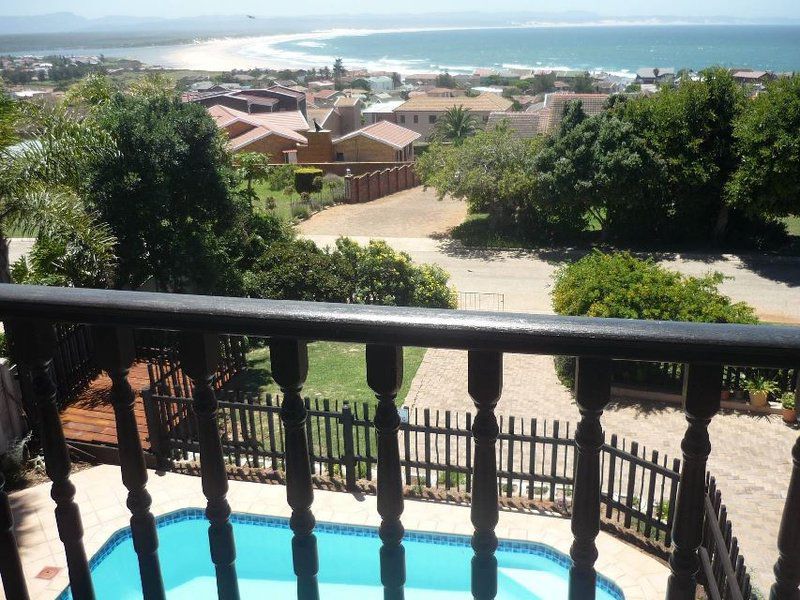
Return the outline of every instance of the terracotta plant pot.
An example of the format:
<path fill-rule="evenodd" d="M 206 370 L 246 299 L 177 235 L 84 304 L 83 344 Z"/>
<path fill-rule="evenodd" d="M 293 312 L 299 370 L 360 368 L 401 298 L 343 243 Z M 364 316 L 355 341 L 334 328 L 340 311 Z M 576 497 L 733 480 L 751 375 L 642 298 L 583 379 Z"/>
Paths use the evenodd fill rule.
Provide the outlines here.
<path fill-rule="evenodd" d="M 731 396 L 731 394 L 730 390 L 722 390 L 721 393 L 721 401 L 725 402 L 730 400 Z"/>
<path fill-rule="evenodd" d="M 756 392 L 749 392 L 750 403 L 752 407 L 761 408 L 768 406 L 768 392 L 764 391 L 760 391 Z"/>
<path fill-rule="evenodd" d="M 784 422 L 791 424 L 796 423 L 797 419 L 797 413 L 796 409 L 792 408 L 793 409 L 784 408 L 782 413 Z"/>

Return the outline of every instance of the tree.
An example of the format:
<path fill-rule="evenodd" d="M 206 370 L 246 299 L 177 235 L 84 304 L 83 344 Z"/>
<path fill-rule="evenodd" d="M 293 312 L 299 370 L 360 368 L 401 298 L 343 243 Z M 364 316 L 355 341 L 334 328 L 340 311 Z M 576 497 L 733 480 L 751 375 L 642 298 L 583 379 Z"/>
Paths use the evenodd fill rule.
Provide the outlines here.
<path fill-rule="evenodd" d="M 734 125 L 734 137 L 736 150 L 741 158 L 739 165 L 727 185 L 726 194 L 730 204 L 755 216 L 783 217 L 789 215 L 800 215 L 800 75 L 789 78 L 783 78 L 769 84 L 766 90 L 748 103 Z"/>
<path fill-rule="evenodd" d="M 355 89 L 359 89 L 367 91 L 371 91 L 371 85 L 369 81 L 363 78 L 359 78 L 351 81 L 351 88 Z"/>
<path fill-rule="evenodd" d="M 448 108 L 443 115 L 437 120 L 430 137 L 431 140 L 459 144 L 476 133 L 479 127 L 479 123 L 478 118 L 462 105 Z"/>
<path fill-rule="evenodd" d="M 591 77 L 588 72 L 585 72 L 580 75 L 574 79 L 572 86 L 573 91 L 577 93 L 590 93 L 594 92 L 594 84 Z"/>
<path fill-rule="evenodd" d="M 583 109 L 583 104 L 581 100 L 570 100 L 565 104 L 564 113 L 560 122 L 558 136 L 564 136 L 581 124 L 587 117 L 586 113 Z"/>
<path fill-rule="evenodd" d="M 34 250 L 41 244 L 59 244 L 65 261 L 52 264 L 48 272 L 43 261 L 39 263 L 38 275 L 58 275 L 62 284 L 85 285 L 88 281 L 81 277 L 69 278 L 78 273 L 74 265 L 92 265 L 99 276 L 106 277 L 112 271 L 115 258 L 113 253 L 114 239 L 96 214 L 87 210 L 80 198 L 85 189 L 88 161 L 95 156 L 104 156 L 113 152 L 113 144 L 108 136 L 89 120 L 73 118 L 64 108 L 26 104 L 9 108 L 0 100 L 0 122 L 17 119 L 35 139 L 36 143 L 27 143 L 0 163 L 0 281 L 11 281 L 7 239 L 5 233 L 10 226 L 38 238 Z M 7 145 L 9 137 L 0 143 Z"/>
<path fill-rule="evenodd" d="M 81 106 L 91 108 L 110 102 L 114 96 L 118 94 L 120 90 L 116 83 L 105 75 L 97 73 L 91 73 L 83 79 L 70 87 L 65 96 L 65 103 L 69 106 Z"/>
<path fill-rule="evenodd" d="M 636 129 L 668 163 L 669 189 L 673 219 L 671 238 L 675 240 L 722 238 L 727 227 L 729 207 L 725 197 L 725 187 L 739 163 L 733 136 L 734 124 L 744 105 L 744 94 L 741 88 L 724 69 L 712 69 L 703 72 L 700 81 L 683 80 L 678 87 L 661 89 L 658 94 L 629 101 L 624 105 L 623 118 L 630 121 Z"/>
<path fill-rule="evenodd" d="M 719 272 L 700 277 L 687 276 L 660 266 L 651 259 L 641 260 L 626 252 L 606 253 L 595 251 L 579 260 L 562 267 L 556 273 L 552 294 L 554 311 L 560 315 L 721 323 L 758 323 L 753 307 L 742 302 L 734 303 L 730 299 L 717 290 L 724 278 Z"/>
<path fill-rule="evenodd" d="M 246 183 L 246 187 L 243 192 L 247 200 L 252 204 L 258 198 L 253 189 L 253 183 L 266 180 L 270 173 L 270 166 L 268 156 L 262 153 L 252 152 L 234 154 L 233 165 L 236 169 L 237 175 L 240 179 Z"/>
<path fill-rule="evenodd" d="M 530 92 L 535 95 L 543 93 L 552 92 L 555 88 L 556 77 L 554 73 L 545 73 L 547 74 L 538 75 L 529 81 L 530 88 Z"/>
<path fill-rule="evenodd" d="M 211 293 L 226 286 L 232 263 L 227 253 L 225 237 L 229 235 L 243 206 L 232 194 L 233 173 L 229 166 L 229 159 L 216 125 L 202 106 L 173 98 L 120 96 L 102 110 L 97 118 L 100 126 L 112 136 L 117 152 L 97 158 L 92 165 L 88 198 L 118 238 L 119 273 L 117 287 L 136 289 L 152 278 L 159 289 L 171 291 L 189 291 Z"/>
<path fill-rule="evenodd" d="M 590 215 L 599 226 L 604 240 L 609 234 L 618 239 L 657 239 L 668 216 L 665 211 L 664 185 L 666 178 L 666 165 L 660 156 L 648 147 L 644 139 L 636 133 L 633 125 L 608 112 L 587 118 L 575 119 L 575 113 L 568 112 L 561 127 L 562 133 L 550 139 L 536 158 L 535 163 L 537 174 L 534 196 L 540 204 L 567 207 L 577 215 Z"/>
<path fill-rule="evenodd" d="M 448 71 L 444 71 L 444 72 L 437 75 L 435 82 L 436 87 L 446 88 L 453 89 L 457 87 L 455 79 Z"/>
<path fill-rule="evenodd" d="M 162 73 L 152 72 L 146 74 L 142 77 L 135 80 L 128 86 L 128 93 L 135 96 L 144 97 L 169 97 L 175 95 L 176 91 L 175 83 L 168 77 Z"/>
<path fill-rule="evenodd" d="M 346 70 L 343 65 L 343 61 L 341 57 L 337 57 L 334 62 L 332 72 L 335 81 L 338 82 L 346 74 Z"/>

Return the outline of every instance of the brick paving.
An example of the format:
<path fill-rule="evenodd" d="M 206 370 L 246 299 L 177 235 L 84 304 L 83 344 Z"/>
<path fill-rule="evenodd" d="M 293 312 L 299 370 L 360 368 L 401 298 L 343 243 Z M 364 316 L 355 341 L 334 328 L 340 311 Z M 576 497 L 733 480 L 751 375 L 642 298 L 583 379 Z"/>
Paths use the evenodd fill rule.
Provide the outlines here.
<path fill-rule="evenodd" d="M 791 469 L 791 448 L 799 433 L 784 425 L 779 415 L 752 415 L 727 411 L 716 416 L 710 427 L 712 447 L 709 469 L 716 478 L 741 548 L 755 585 L 763 591 L 768 590 L 772 580 L 772 567 L 777 556 L 776 540 Z M 557 380 L 550 356 L 505 355 L 503 395 L 497 408 L 500 414 L 576 423 L 579 417 L 572 395 Z M 605 413 L 602 421 L 608 436 L 613 433 L 670 457 L 680 457 L 680 442 L 687 426 L 681 408 L 659 403 L 613 401 Z M 448 410 L 463 412 L 474 409 L 467 392 L 467 353 L 462 351 L 429 349 L 410 388 L 405 404 L 409 408 Z"/>

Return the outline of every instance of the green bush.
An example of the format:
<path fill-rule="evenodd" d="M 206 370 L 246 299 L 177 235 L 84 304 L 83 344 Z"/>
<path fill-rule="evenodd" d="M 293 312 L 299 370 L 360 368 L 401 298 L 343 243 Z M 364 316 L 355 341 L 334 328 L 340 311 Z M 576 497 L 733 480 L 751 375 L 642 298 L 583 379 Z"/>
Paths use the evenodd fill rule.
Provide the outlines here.
<path fill-rule="evenodd" d="M 7 357 L 8 355 L 8 350 L 5 335 L 3 332 L 0 332 L 0 357 Z"/>
<path fill-rule="evenodd" d="M 293 187 L 294 183 L 294 174 L 295 168 L 291 165 L 271 165 L 266 177 L 266 181 L 268 186 L 271 191 L 279 191 L 283 190 L 287 187 Z"/>
<path fill-rule="evenodd" d="M 723 280 L 723 275 L 715 273 L 702 277 L 686 276 L 659 266 L 651 259 L 641 260 L 626 252 L 606 253 L 595 251 L 585 257 L 558 270 L 555 276 L 555 284 L 552 292 L 554 312 L 561 315 L 635 319 L 647 319 L 721 323 L 758 323 L 753 307 L 743 303 L 735 303 L 718 291 L 718 286 Z M 573 389 L 575 380 L 575 357 L 557 356 L 554 360 L 556 374 L 563 385 Z"/>
<path fill-rule="evenodd" d="M 641 260 L 626 252 L 606 253 L 595 251 L 580 260 L 563 267 L 556 273 L 552 294 L 554 312 L 564 315 L 635 319 L 645 319 L 721 323 L 757 323 L 758 320 L 752 307 L 743 302 L 733 303 L 730 298 L 720 293 L 717 288 L 725 278 L 719 272 L 700 277 L 686 276 L 658 265 L 651 259 Z"/>
<path fill-rule="evenodd" d="M 297 168 L 294 173 L 294 184 L 295 190 L 299 193 L 306 192 L 310 193 L 314 191 L 315 178 L 320 177 L 320 182 L 323 174 L 323 170 L 313 167 L 303 167 L 301 168 Z"/>

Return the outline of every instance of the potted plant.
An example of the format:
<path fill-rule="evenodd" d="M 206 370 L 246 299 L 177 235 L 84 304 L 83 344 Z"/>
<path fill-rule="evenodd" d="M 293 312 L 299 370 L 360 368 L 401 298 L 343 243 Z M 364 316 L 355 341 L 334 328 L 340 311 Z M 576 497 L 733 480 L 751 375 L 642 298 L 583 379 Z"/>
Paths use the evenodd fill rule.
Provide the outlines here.
<path fill-rule="evenodd" d="M 781 398 L 781 402 L 783 411 L 783 419 L 785 423 L 794 424 L 797 420 L 797 414 L 795 393 L 790 391 L 786 391 Z"/>
<path fill-rule="evenodd" d="M 772 380 L 757 374 L 755 377 L 746 381 L 744 386 L 749 395 L 751 406 L 758 408 L 766 407 L 768 403 L 768 397 L 770 393 L 775 393 L 778 389 L 777 384 Z"/>

